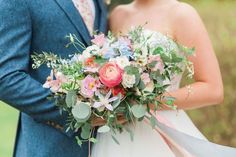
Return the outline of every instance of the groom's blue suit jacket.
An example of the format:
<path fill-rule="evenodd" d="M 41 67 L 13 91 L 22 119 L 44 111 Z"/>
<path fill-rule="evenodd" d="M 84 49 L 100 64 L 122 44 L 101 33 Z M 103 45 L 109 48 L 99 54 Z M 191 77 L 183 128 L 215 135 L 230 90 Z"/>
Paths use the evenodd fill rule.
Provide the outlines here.
<path fill-rule="evenodd" d="M 73 47 L 65 48 L 69 41 L 64 37 L 70 33 L 77 35 L 78 39 L 86 45 L 89 45 L 91 37 L 79 13 L 71 0 L 0 0 L 0 99 L 20 111 L 20 115 L 16 141 L 14 155 L 16 157 L 88 157 L 88 144 L 84 144 L 81 148 L 77 145 L 74 133 L 67 133 L 62 128 L 66 123 L 66 115 L 61 115 L 57 107 L 55 107 L 54 102 L 47 99 L 50 93 L 49 89 L 44 89 L 42 85 L 51 71 L 46 66 L 42 66 L 40 69 L 32 70 L 32 62 L 30 57 L 33 52 L 53 52 L 63 57 L 67 57 L 76 50 Z M 105 5 L 102 0 L 95 0 L 96 16 L 94 28 L 99 31 L 106 32 L 107 21 L 106 17 L 107 15 Z"/>

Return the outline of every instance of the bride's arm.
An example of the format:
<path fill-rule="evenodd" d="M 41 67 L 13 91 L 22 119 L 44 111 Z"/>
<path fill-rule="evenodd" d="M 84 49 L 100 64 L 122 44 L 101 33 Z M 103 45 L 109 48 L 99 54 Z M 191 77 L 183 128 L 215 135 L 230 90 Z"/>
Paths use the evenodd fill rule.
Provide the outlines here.
<path fill-rule="evenodd" d="M 181 4 L 174 9 L 175 13 L 173 23 L 173 28 L 175 37 L 178 42 L 189 47 L 196 47 L 196 56 L 189 58 L 194 64 L 195 73 L 194 77 L 195 83 L 185 87 L 181 88 L 176 91 L 168 93 L 177 99 L 175 104 L 181 109 L 188 109 L 197 108 L 210 105 L 222 103 L 223 99 L 223 87 L 221 75 L 217 59 L 214 52 L 212 45 L 207 32 L 204 25 L 197 12 L 190 6 L 183 3 L 179 3 Z"/>

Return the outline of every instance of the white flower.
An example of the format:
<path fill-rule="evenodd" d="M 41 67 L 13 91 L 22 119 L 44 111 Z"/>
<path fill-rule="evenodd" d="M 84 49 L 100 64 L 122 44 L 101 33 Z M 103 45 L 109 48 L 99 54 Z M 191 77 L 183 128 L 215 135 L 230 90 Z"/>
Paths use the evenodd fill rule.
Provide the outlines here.
<path fill-rule="evenodd" d="M 147 56 L 138 56 L 136 59 L 136 60 L 138 64 L 138 65 L 142 66 L 146 66 L 148 64 L 148 60 Z"/>
<path fill-rule="evenodd" d="M 110 62 L 114 62 L 122 69 L 126 68 L 125 67 L 130 65 L 130 63 L 129 59 L 125 56 L 119 56 L 121 57 L 112 58 L 111 57 Z"/>
<path fill-rule="evenodd" d="M 100 46 L 94 45 L 87 47 L 85 51 L 89 52 L 90 54 L 97 55 L 102 55 L 100 54 L 101 52 L 101 51 L 99 47 Z"/>
<path fill-rule="evenodd" d="M 122 84 L 124 87 L 125 88 L 132 88 L 134 85 L 136 81 L 136 79 L 135 75 L 130 75 L 126 73 L 124 73 L 122 78 L 123 80 L 122 79 Z"/>
<path fill-rule="evenodd" d="M 83 60 L 84 61 L 92 56 L 90 47 L 89 47 L 85 49 L 82 54 Z"/>
<path fill-rule="evenodd" d="M 142 94 L 138 88 L 136 86 L 135 91 L 135 95 L 139 96 L 143 95 Z"/>
<path fill-rule="evenodd" d="M 89 58 L 93 56 L 91 55 L 101 55 L 99 54 L 101 51 L 100 49 L 97 45 L 93 45 L 88 47 L 81 53 L 83 54 L 76 54 L 72 57 L 71 61 L 74 62 L 84 62 Z"/>
<path fill-rule="evenodd" d="M 83 62 L 84 60 L 83 56 L 80 54 L 76 54 L 72 57 L 71 61 L 72 63 L 75 62 Z"/>
<path fill-rule="evenodd" d="M 148 92 L 152 93 L 154 89 L 154 82 L 152 81 L 147 84 L 145 89 L 142 90 Z"/>
<path fill-rule="evenodd" d="M 145 45 L 141 48 L 142 56 L 147 58 L 148 54 L 148 47 L 149 46 Z"/>
<path fill-rule="evenodd" d="M 93 107 L 99 109 L 97 110 L 102 111 L 106 108 L 111 111 L 113 111 L 113 108 L 111 104 L 112 102 L 117 100 L 119 98 L 117 97 L 111 97 L 112 93 L 111 90 L 106 94 L 108 95 L 104 96 L 98 91 L 94 93 L 98 96 L 98 97 L 100 101 L 101 102 L 95 102 L 93 106 Z"/>

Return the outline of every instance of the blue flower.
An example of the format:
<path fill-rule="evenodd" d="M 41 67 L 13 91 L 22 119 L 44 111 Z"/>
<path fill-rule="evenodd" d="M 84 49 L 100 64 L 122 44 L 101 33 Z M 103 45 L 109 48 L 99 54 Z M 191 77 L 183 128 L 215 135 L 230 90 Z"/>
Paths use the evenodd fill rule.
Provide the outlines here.
<path fill-rule="evenodd" d="M 133 59 L 133 52 L 129 44 L 129 43 L 124 40 L 121 39 L 119 40 L 113 44 L 113 47 L 118 50 L 121 56 L 125 56 L 131 59 L 132 57 Z"/>
<path fill-rule="evenodd" d="M 104 58 L 107 59 L 114 58 L 116 55 L 117 57 L 117 55 L 113 48 L 108 48 L 103 55 Z"/>

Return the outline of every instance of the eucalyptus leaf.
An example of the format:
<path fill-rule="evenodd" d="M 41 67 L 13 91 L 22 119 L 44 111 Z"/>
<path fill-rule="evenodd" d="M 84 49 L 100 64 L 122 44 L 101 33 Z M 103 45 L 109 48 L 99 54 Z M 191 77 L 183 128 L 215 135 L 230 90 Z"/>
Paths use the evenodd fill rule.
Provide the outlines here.
<path fill-rule="evenodd" d="M 110 127 L 106 125 L 99 127 L 98 132 L 101 133 L 106 133 L 110 131 Z"/>
<path fill-rule="evenodd" d="M 139 83 L 141 79 L 141 77 L 139 73 L 135 74 L 135 85 L 136 87 Z"/>
<path fill-rule="evenodd" d="M 85 122 L 90 118 L 91 112 L 91 108 L 87 103 L 81 102 L 79 103 L 77 103 L 72 109 L 72 113 L 74 117 L 77 121 L 78 122 Z"/>
<path fill-rule="evenodd" d="M 141 80 L 138 85 L 138 88 L 141 90 L 145 89 L 145 85 L 143 81 Z"/>
<path fill-rule="evenodd" d="M 82 128 L 81 134 L 81 138 L 85 139 L 89 139 L 90 135 L 90 131 L 84 130 Z"/>
<path fill-rule="evenodd" d="M 137 67 L 131 66 L 126 66 L 124 69 L 126 73 L 130 75 L 134 75 L 139 74 L 139 69 Z"/>
<path fill-rule="evenodd" d="M 157 120 L 155 116 L 154 118 L 153 114 L 150 118 L 150 123 L 153 129 L 155 129 L 155 128 L 157 124 Z"/>
<path fill-rule="evenodd" d="M 78 129 L 82 127 L 83 123 L 78 123 L 78 122 L 73 126 L 77 129 Z"/>
<path fill-rule="evenodd" d="M 131 110 L 134 116 L 139 119 L 140 118 L 144 117 L 146 113 L 146 110 L 144 106 L 142 105 L 133 105 L 131 108 Z"/>
<path fill-rule="evenodd" d="M 91 128 L 92 128 L 90 124 L 89 123 L 85 123 L 82 127 L 81 136 L 83 139 L 89 139 L 91 134 Z"/>
<path fill-rule="evenodd" d="M 68 107 L 71 107 L 75 105 L 77 100 L 77 98 L 76 91 L 69 91 L 66 96 L 66 103 Z"/>

